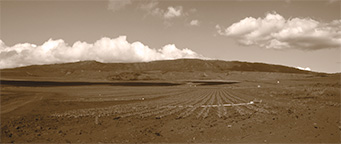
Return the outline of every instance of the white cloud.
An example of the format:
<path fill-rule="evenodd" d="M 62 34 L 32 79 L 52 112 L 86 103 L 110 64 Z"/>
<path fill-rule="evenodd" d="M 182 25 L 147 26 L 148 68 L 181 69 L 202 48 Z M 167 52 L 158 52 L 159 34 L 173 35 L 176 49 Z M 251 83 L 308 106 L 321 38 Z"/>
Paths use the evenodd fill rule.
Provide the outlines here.
<path fill-rule="evenodd" d="M 130 5 L 134 3 L 138 3 L 138 8 L 146 12 L 147 12 L 148 15 L 157 16 L 158 16 L 167 20 L 178 17 L 184 16 L 188 16 L 190 12 L 191 13 L 195 13 L 197 10 L 193 8 L 185 12 L 182 6 L 168 6 L 167 9 L 163 9 L 159 7 L 159 1 L 157 0 L 135 1 L 137 0 L 109 0 L 108 5 L 108 9 L 113 11 L 114 12 L 118 11 L 124 8 L 129 5 Z"/>
<path fill-rule="evenodd" d="M 199 21 L 197 20 L 192 20 L 190 23 L 191 26 L 199 26 Z"/>
<path fill-rule="evenodd" d="M 113 11 L 114 12 L 118 11 L 124 8 L 128 5 L 132 4 L 132 0 L 109 0 L 108 7 L 108 9 Z"/>
<path fill-rule="evenodd" d="M 188 16 L 189 14 L 194 13 L 197 11 L 195 8 L 185 11 L 183 7 L 181 6 L 168 6 L 167 9 L 160 8 L 159 5 L 159 1 L 151 0 L 152 1 L 142 2 L 139 6 L 139 8 L 144 11 L 146 11 L 148 15 L 157 16 L 167 21 L 166 23 L 169 23 L 169 19 L 170 20 L 175 18 Z"/>
<path fill-rule="evenodd" d="M 169 9 L 164 13 L 164 18 L 168 19 L 176 17 L 179 17 L 183 15 L 183 10 L 182 6 L 172 7 L 171 6 L 167 8 Z"/>
<path fill-rule="evenodd" d="M 276 13 L 268 13 L 265 18 L 258 18 L 248 17 L 238 22 L 233 24 L 225 29 L 218 25 L 217 24 L 216 28 L 219 34 L 234 38 L 241 44 L 246 45 L 253 45 L 265 48 L 272 49 L 282 49 L 293 48 L 309 50 L 314 50 L 328 48 L 337 48 L 341 47 L 341 20 L 335 20 L 329 23 L 320 22 L 309 18 L 296 18 L 286 19 L 280 15 Z"/>
<path fill-rule="evenodd" d="M 29 43 L 17 44 L 11 47 L 6 46 L 0 39 L 0 68 L 10 68 L 38 64 L 47 64 L 71 62 L 90 60 L 95 60 L 101 62 L 143 62 L 157 60 L 166 60 L 184 58 L 204 58 L 204 57 L 187 48 L 183 49 L 178 49 L 174 44 L 170 44 L 158 49 L 152 49 L 140 42 L 136 42 L 130 43 L 126 40 L 126 36 L 122 36 L 113 39 L 105 37 L 93 43 L 89 43 L 77 41 L 71 46 L 66 43 L 62 40 L 54 40 L 50 39 L 43 44 L 39 46 Z"/>
<path fill-rule="evenodd" d="M 299 66 L 295 68 L 302 70 L 310 71 L 312 70 L 308 67 L 305 68 L 301 67 L 299 67 Z"/>

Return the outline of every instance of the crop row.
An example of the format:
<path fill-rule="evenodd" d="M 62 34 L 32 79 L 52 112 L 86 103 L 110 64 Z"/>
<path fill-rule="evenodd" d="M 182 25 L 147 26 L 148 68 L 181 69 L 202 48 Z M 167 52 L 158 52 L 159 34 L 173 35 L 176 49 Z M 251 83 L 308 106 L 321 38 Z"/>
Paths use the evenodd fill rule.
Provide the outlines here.
<path fill-rule="evenodd" d="M 269 110 L 260 106 L 258 103 L 257 105 L 245 104 L 241 105 L 240 103 L 248 103 L 249 101 L 244 99 L 240 93 L 231 92 L 231 89 L 191 89 L 187 91 L 173 92 L 166 94 L 151 95 L 150 97 L 162 97 L 158 99 L 149 100 L 126 104 L 113 105 L 113 106 L 101 108 L 95 108 L 81 109 L 69 111 L 62 113 L 57 114 L 57 113 L 52 116 L 63 117 L 61 116 L 71 117 L 94 116 L 99 117 L 103 116 L 126 117 L 146 118 L 150 117 L 157 118 L 162 118 L 170 116 L 177 118 L 184 118 L 194 116 L 197 118 L 207 118 L 211 114 L 216 115 L 220 118 L 229 116 L 229 114 L 236 112 L 240 115 L 249 115 L 255 112 L 269 113 Z M 226 107 L 226 104 L 235 104 L 230 107 Z"/>

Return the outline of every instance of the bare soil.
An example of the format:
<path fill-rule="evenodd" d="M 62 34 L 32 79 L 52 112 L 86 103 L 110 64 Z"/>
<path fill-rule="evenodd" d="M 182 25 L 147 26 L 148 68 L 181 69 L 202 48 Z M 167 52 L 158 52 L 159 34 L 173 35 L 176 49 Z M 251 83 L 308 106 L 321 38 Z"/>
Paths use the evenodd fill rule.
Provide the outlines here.
<path fill-rule="evenodd" d="M 255 73 L 247 75 L 234 76 L 241 83 L 216 85 L 199 85 L 191 83 L 178 85 L 153 86 L 101 85 L 78 85 L 66 86 L 62 84 L 58 86 L 7 85 L 1 84 L 1 143 L 7 143 L 11 142 L 26 143 L 92 143 L 96 142 L 108 143 L 163 142 L 167 143 L 180 142 L 226 143 L 235 142 L 258 143 L 340 143 L 341 134 L 340 105 L 340 75 L 317 76 L 295 75 L 295 77 L 281 76 L 271 73 L 265 78 L 256 77 L 260 73 Z M 251 101 L 255 103 L 247 105 L 239 105 L 223 107 L 222 104 L 233 104 L 250 103 Z M 245 79 L 250 77 L 255 79 Z"/>

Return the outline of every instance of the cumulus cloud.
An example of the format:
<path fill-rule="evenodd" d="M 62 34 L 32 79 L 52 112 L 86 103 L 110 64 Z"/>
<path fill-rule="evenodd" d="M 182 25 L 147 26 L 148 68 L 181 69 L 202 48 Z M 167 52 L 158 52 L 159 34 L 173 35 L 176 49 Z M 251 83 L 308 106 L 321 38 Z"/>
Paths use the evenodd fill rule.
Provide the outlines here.
<path fill-rule="evenodd" d="M 132 4 L 132 0 L 109 0 L 108 7 L 108 9 L 113 11 L 114 12 L 118 11 L 124 8 L 128 5 Z"/>
<path fill-rule="evenodd" d="M 183 58 L 204 58 L 203 56 L 189 49 L 178 49 L 174 44 L 170 44 L 158 49 L 152 49 L 140 42 L 136 42 L 130 43 L 126 40 L 126 36 L 122 36 L 113 39 L 105 37 L 102 38 L 93 43 L 89 43 L 78 41 L 71 46 L 66 43 L 62 39 L 56 40 L 50 39 L 41 45 L 38 46 L 34 44 L 27 43 L 17 44 L 10 47 L 6 46 L 4 42 L 0 40 L 0 68 L 10 68 L 38 64 L 47 64 L 71 62 L 90 60 L 95 60 L 101 62 L 143 62 L 157 60 L 167 60 Z"/>
<path fill-rule="evenodd" d="M 310 71 L 312 70 L 308 67 L 304 68 L 305 67 L 299 67 L 299 66 L 295 68 L 302 70 Z"/>
<path fill-rule="evenodd" d="M 148 15 L 157 16 L 166 20 L 174 19 L 175 18 L 180 17 L 187 16 L 190 14 L 188 13 L 192 13 L 196 12 L 196 9 L 191 9 L 187 11 L 186 12 L 182 6 L 168 6 L 167 9 L 163 9 L 159 7 L 159 2 L 154 0 L 150 1 L 148 1 L 140 4 L 139 8 L 142 10 L 146 11 Z"/>
<path fill-rule="evenodd" d="M 148 0 L 144 1 L 130 0 L 109 0 L 108 5 L 108 9 L 113 11 L 114 12 L 118 11 L 124 8 L 129 5 L 133 4 L 134 3 L 138 3 L 138 8 L 146 12 L 147 12 L 147 14 L 154 16 L 158 16 L 167 20 L 174 18 L 183 16 L 187 16 L 190 13 L 194 13 L 198 10 L 194 9 L 191 9 L 185 12 L 182 6 L 168 6 L 167 9 L 160 8 L 159 5 L 159 1 L 157 0 Z"/>
<path fill-rule="evenodd" d="M 190 23 L 191 26 L 199 26 L 199 21 L 197 20 L 192 20 Z"/>
<path fill-rule="evenodd" d="M 172 7 L 171 6 L 167 8 L 169 9 L 164 13 L 164 18 L 168 19 L 176 17 L 179 17 L 183 15 L 183 10 L 182 6 Z"/>
<path fill-rule="evenodd" d="M 275 13 L 269 13 L 263 18 L 258 18 L 248 17 L 237 22 L 225 29 L 219 25 L 215 26 L 219 34 L 234 38 L 241 44 L 246 45 L 253 45 L 258 46 L 263 48 L 274 49 L 281 49 L 294 48 L 308 50 L 313 50 L 329 48 L 340 48 L 341 44 L 341 20 L 335 20 L 329 23 L 321 22 L 314 20 L 310 18 L 296 18 L 286 19 L 280 15 L 274 12 Z"/>

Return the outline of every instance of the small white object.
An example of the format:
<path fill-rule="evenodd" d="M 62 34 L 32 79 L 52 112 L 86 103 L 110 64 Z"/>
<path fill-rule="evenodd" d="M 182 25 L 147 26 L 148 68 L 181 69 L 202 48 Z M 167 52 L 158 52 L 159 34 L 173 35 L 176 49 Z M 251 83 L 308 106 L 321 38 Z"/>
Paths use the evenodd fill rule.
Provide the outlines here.
<path fill-rule="evenodd" d="M 141 99 L 144 100 L 144 98 Z"/>
<path fill-rule="evenodd" d="M 281 82 L 277 81 L 278 84 Z"/>
<path fill-rule="evenodd" d="M 98 125 L 99 124 L 98 117 L 97 115 L 95 118 L 95 124 Z"/>
<path fill-rule="evenodd" d="M 250 104 L 254 104 L 254 102 L 252 101 L 250 101 Z"/>
<path fill-rule="evenodd" d="M 260 88 L 262 86 L 259 85 L 256 87 Z"/>

